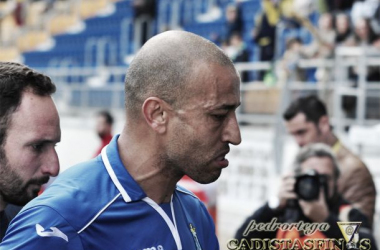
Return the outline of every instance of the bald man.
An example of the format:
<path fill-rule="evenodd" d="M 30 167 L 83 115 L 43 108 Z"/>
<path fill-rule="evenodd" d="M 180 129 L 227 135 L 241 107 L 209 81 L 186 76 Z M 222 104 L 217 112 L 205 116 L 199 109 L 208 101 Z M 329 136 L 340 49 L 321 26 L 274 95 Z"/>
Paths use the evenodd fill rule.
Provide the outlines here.
<path fill-rule="evenodd" d="M 177 182 L 185 175 L 200 183 L 209 183 L 218 179 L 223 168 L 228 166 L 226 155 L 229 151 L 229 144 L 238 145 L 241 141 L 240 133 L 235 112 L 240 103 L 240 78 L 232 63 L 220 49 L 210 42 L 196 35 L 182 31 L 169 31 L 156 36 L 147 42 L 137 54 L 128 70 L 125 82 L 126 94 L 126 121 L 124 129 L 120 135 L 116 135 L 108 146 L 103 149 L 101 155 L 93 160 L 78 165 L 64 172 L 44 194 L 30 203 L 13 221 L 2 244 L 0 249 L 55 249 L 89 249 L 93 250 L 102 249 L 155 249 L 160 250 L 185 249 L 208 250 L 219 249 L 213 222 L 202 202 L 190 192 L 178 186 Z"/>

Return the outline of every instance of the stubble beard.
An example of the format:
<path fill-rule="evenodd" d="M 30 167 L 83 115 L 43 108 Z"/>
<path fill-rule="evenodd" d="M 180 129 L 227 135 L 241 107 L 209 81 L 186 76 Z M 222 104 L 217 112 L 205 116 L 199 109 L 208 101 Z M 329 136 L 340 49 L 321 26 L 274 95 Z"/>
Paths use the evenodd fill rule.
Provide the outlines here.
<path fill-rule="evenodd" d="M 207 184 L 216 181 L 219 177 L 221 173 L 221 170 L 217 173 L 214 174 L 210 173 L 211 162 L 206 162 L 203 160 L 198 158 L 194 159 L 190 159 L 187 157 L 181 157 L 178 155 L 169 157 L 171 156 L 166 155 L 166 156 L 161 158 L 168 170 L 167 173 L 171 176 L 175 178 L 181 178 L 186 175 L 195 181 L 202 184 Z"/>
<path fill-rule="evenodd" d="M 182 126 L 175 131 L 175 136 L 169 143 L 166 149 L 163 157 L 161 157 L 163 163 L 172 175 L 181 178 L 186 175 L 195 181 L 202 184 L 207 184 L 216 181 L 219 177 L 221 173 L 221 169 L 218 174 L 216 170 L 212 169 L 213 158 L 209 151 L 204 152 L 198 149 L 203 149 L 207 147 L 188 134 Z"/>
<path fill-rule="evenodd" d="M 27 203 L 38 195 L 38 190 L 28 190 L 28 187 L 32 184 L 36 184 L 40 185 L 47 182 L 49 179 L 48 175 L 37 179 L 32 179 L 25 183 L 17 172 L 13 170 L 6 156 L 5 151 L 1 145 L 0 147 L 0 194 L 5 202 L 11 204 L 22 206 L 26 205 Z"/>

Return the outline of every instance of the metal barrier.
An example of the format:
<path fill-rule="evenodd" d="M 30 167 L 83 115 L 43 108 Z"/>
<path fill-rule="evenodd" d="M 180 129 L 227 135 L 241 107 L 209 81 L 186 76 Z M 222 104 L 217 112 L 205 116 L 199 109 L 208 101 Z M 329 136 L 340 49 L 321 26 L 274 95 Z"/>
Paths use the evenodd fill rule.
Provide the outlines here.
<path fill-rule="evenodd" d="M 108 37 L 94 38 L 94 37 L 92 38 L 87 39 L 85 46 L 85 64 L 88 68 L 89 67 L 93 66 L 94 64 L 99 67 L 107 65 L 116 65 L 117 63 L 117 45 L 115 40 L 110 37 Z M 109 57 L 107 61 L 106 55 L 106 51 L 108 45 L 109 51 Z M 96 58 L 94 61 L 93 55 L 93 51 L 95 50 L 96 52 Z"/>
<path fill-rule="evenodd" d="M 380 91 L 380 84 L 376 82 L 368 82 L 366 79 L 367 67 L 380 66 L 380 52 L 367 48 L 340 48 L 336 50 L 336 58 L 327 60 L 300 60 L 297 66 L 304 69 L 325 67 L 326 72 L 330 72 L 330 76 L 323 81 L 315 82 L 302 82 L 291 80 L 282 81 L 278 80 L 276 86 L 266 86 L 261 82 L 255 81 L 242 83 L 241 87 L 242 97 L 242 106 L 238 111 L 239 120 L 245 123 L 262 124 L 273 124 L 277 123 L 281 108 L 288 105 L 295 96 L 304 95 L 311 92 L 318 94 L 324 101 L 330 105 L 329 109 L 333 111 L 331 117 L 333 124 L 339 131 L 343 131 L 345 126 L 355 124 L 370 125 L 378 122 L 378 119 L 370 119 L 365 115 L 368 108 L 366 101 L 368 97 L 377 97 L 377 91 Z M 116 61 L 116 46 L 106 38 L 102 39 L 89 39 L 86 45 L 85 61 L 88 68 L 75 68 L 75 64 L 68 59 L 61 61 L 51 61 L 52 68 L 39 69 L 50 76 L 58 82 L 58 88 L 63 85 L 67 92 L 76 85 L 84 87 L 88 84 L 87 79 L 98 75 L 99 69 L 89 67 L 94 59 L 92 51 L 96 49 L 98 65 L 105 65 L 105 61 L 104 54 L 106 46 L 110 46 L 110 62 Z M 250 95 L 245 95 L 250 92 L 271 91 L 279 91 L 278 101 L 278 105 L 270 111 L 262 112 L 255 107 L 247 108 L 250 104 L 246 101 L 251 101 L 251 105 L 256 104 L 249 99 Z M 105 89 L 112 89 L 116 85 L 123 85 L 124 77 L 126 71 L 126 67 L 103 67 L 102 70 L 109 73 L 110 79 L 103 83 Z M 356 110 L 357 116 L 349 118 L 344 116 L 342 108 L 342 96 L 354 96 L 358 98 Z M 250 63 L 237 63 L 236 66 L 239 72 L 252 71 L 267 70 L 271 68 L 271 64 L 267 62 L 252 62 Z M 352 80 L 348 79 L 347 72 L 350 67 L 357 67 L 358 77 L 357 86 L 354 86 Z M 65 77 L 70 77 L 74 79 L 70 82 L 64 82 Z M 263 107 L 268 107 L 268 100 L 263 100 Z M 278 62 L 274 68 L 278 70 Z M 81 108 L 81 106 L 76 106 L 76 108 Z M 85 105 L 87 109 L 89 105 Z"/>
<path fill-rule="evenodd" d="M 267 86 L 260 82 L 254 81 L 241 84 L 241 94 L 242 104 L 237 113 L 238 121 L 243 124 L 253 124 L 268 125 L 275 129 L 276 136 L 273 143 L 280 153 L 276 157 L 279 166 L 281 166 L 281 150 L 285 133 L 282 123 L 282 114 L 284 110 L 295 97 L 307 94 L 311 92 L 317 94 L 327 103 L 328 109 L 333 111 L 331 115 L 331 121 L 338 133 L 343 133 L 345 127 L 353 124 L 368 125 L 379 123 L 379 119 L 370 119 L 365 116 L 368 106 L 366 102 L 368 97 L 379 98 L 380 84 L 376 83 L 370 83 L 366 80 L 367 66 L 380 66 L 380 52 L 364 48 L 337 48 L 336 53 L 336 58 L 328 60 L 300 60 L 298 66 L 304 69 L 325 67 L 326 72 L 330 72 L 330 76 L 321 81 L 312 83 L 286 80 L 277 82 L 276 86 Z M 124 109 L 124 95 L 123 84 L 126 67 L 76 68 L 67 67 L 61 68 L 41 69 L 56 82 L 58 87 L 57 102 L 65 106 L 67 110 L 74 109 L 78 111 L 101 108 Z M 353 96 L 357 98 L 356 117 L 348 118 L 344 116 L 342 106 L 342 96 Z M 235 65 L 239 72 L 250 71 L 267 70 L 271 68 L 271 64 L 267 62 L 255 62 L 253 63 L 239 63 Z M 351 81 L 347 77 L 347 72 L 350 67 L 358 67 L 358 87 L 350 86 Z M 99 77 L 99 82 L 95 87 L 91 83 L 94 77 Z M 378 113 L 380 114 L 380 101 L 379 99 Z M 60 62 L 61 67 L 67 62 Z M 105 46 L 99 46 L 103 51 Z M 88 47 L 96 43 L 89 43 Z M 275 68 L 279 67 L 278 62 Z M 87 56 L 87 61 L 91 59 Z M 66 80 L 70 78 L 70 83 Z M 111 101 L 106 101 L 108 97 Z"/>
<path fill-rule="evenodd" d="M 195 20 L 197 16 L 210 10 L 216 4 L 215 0 L 194 0 L 190 1 L 186 0 L 161 0 L 161 3 L 159 5 L 159 13 L 164 13 L 159 16 L 157 21 L 158 23 L 157 27 L 159 32 L 163 31 L 163 27 L 167 26 L 171 28 L 171 29 L 175 29 L 180 27 L 184 24 L 190 23 Z M 186 10 L 182 17 L 181 15 L 181 5 Z M 172 14 L 168 16 L 165 14 L 169 8 Z M 185 23 L 181 23 L 182 20 Z"/>

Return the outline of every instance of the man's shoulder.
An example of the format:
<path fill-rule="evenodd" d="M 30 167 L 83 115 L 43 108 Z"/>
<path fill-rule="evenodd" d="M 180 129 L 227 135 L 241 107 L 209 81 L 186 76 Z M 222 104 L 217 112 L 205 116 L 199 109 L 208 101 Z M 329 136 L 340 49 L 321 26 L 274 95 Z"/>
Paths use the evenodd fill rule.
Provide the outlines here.
<path fill-rule="evenodd" d="M 368 185 L 372 186 L 373 191 L 375 189 L 372 176 L 370 171 L 362 160 L 348 149 L 342 146 L 337 155 L 338 162 L 341 173 L 340 181 L 341 185 L 350 185 L 347 183 L 356 183 L 352 185 Z M 344 198 L 348 199 L 347 197 Z M 355 180 L 355 182 L 352 181 Z"/>
<path fill-rule="evenodd" d="M 192 192 L 180 185 L 177 185 L 176 188 L 176 190 L 180 196 L 187 200 L 189 202 L 197 203 L 201 203 L 203 204 L 197 196 Z"/>
<path fill-rule="evenodd" d="M 74 166 L 62 173 L 48 189 L 40 196 L 28 203 L 21 212 L 21 215 L 24 211 L 36 209 L 43 212 L 42 216 L 50 216 L 49 211 L 53 211 L 59 214 L 65 220 L 76 227 L 80 227 L 90 219 L 119 194 L 109 177 L 101 161 L 94 159 Z"/>
<path fill-rule="evenodd" d="M 58 213 L 52 209 L 45 206 L 37 206 L 32 208 L 27 208 L 23 210 L 14 218 L 7 231 L 7 233 L 0 245 L 0 250 L 11 249 L 55 249 L 59 250 L 68 249 L 82 249 L 78 234 L 74 227 L 68 222 Z"/>
<path fill-rule="evenodd" d="M 20 211 L 20 210 L 24 207 L 11 204 L 8 204 L 5 209 L 5 213 L 9 221 L 11 221 Z"/>
<path fill-rule="evenodd" d="M 346 147 L 342 145 L 337 153 L 337 159 L 340 165 L 343 169 L 345 169 L 349 168 L 353 170 L 360 169 L 365 169 L 367 168 L 364 162 L 355 154 L 349 149 Z"/>
<path fill-rule="evenodd" d="M 187 209 L 188 211 L 193 212 L 198 211 L 196 212 L 206 211 L 207 213 L 207 209 L 206 206 L 195 194 L 183 187 L 179 185 L 177 185 L 176 190 L 177 195 L 179 196 L 182 203 Z"/>
<path fill-rule="evenodd" d="M 100 156 L 98 156 L 90 160 L 79 163 L 69 168 L 60 174 L 57 178 L 58 181 L 62 178 L 70 178 L 74 177 L 76 179 L 82 175 L 86 175 L 87 178 L 97 174 L 100 171 L 104 171 L 105 168 Z"/>

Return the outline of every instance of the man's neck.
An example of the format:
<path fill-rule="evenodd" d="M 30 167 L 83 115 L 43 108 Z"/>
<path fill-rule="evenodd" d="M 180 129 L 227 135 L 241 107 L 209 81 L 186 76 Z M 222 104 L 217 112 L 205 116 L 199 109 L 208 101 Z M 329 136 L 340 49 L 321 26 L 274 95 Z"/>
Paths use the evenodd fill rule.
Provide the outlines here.
<path fill-rule="evenodd" d="M 174 181 L 170 179 L 166 178 L 163 178 L 163 174 L 161 173 L 156 173 L 156 174 L 149 176 L 151 177 L 146 176 L 142 176 L 142 175 L 134 177 L 135 181 L 137 182 L 147 195 L 147 196 L 153 200 L 158 204 L 170 202 L 171 198 L 172 195 L 176 187 L 176 182 L 177 184 L 178 180 Z"/>
<path fill-rule="evenodd" d="M 151 150 L 153 147 L 138 147 L 139 143 L 133 143 L 133 140 L 129 140 L 128 136 L 122 133 L 119 138 L 118 142 L 119 154 L 124 166 L 132 177 L 139 185 L 143 189 L 147 196 L 157 203 L 159 204 L 169 202 L 178 182 L 182 176 L 177 173 L 175 173 L 166 167 L 159 154 Z"/>
<path fill-rule="evenodd" d="M 331 147 L 335 146 L 334 145 L 338 140 L 338 139 L 333 132 L 331 132 L 326 136 L 325 141 L 326 142 L 323 142 Z"/>

